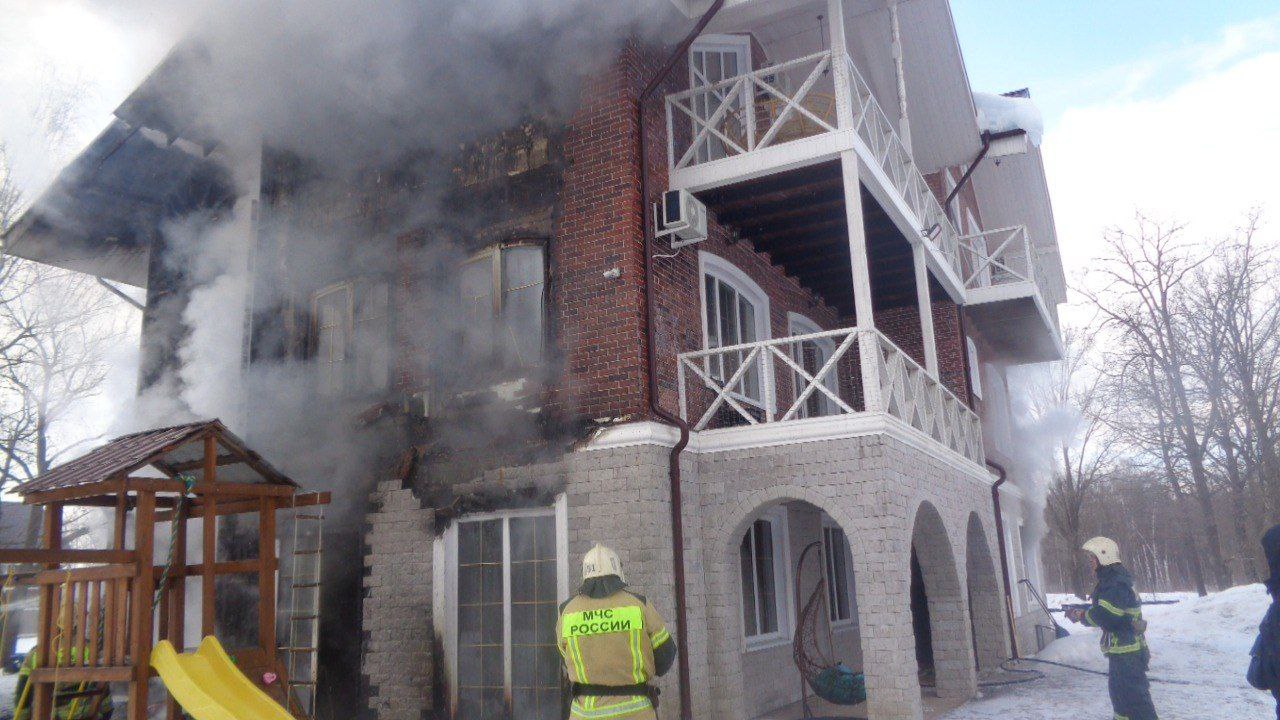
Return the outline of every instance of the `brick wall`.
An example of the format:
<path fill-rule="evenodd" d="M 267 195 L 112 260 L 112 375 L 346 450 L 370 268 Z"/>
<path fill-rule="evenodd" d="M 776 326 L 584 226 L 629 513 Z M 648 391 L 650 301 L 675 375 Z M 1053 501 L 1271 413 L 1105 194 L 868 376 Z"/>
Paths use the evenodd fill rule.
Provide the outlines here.
<path fill-rule="evenodd" d="M 932 307 L 940 377 L 945 386 L 960 399 L 972 405 L 967 386 L 967 361 L 964 338 L 961 330 L 960 307 L 947 297 L 939 298 L 935 296 L 932 300 Z M 909 305 L 877 310 L 875 321 L 878 328 L 905 352 L 921 365 L 925 364 L 920 316 L 917 305 Z"/>

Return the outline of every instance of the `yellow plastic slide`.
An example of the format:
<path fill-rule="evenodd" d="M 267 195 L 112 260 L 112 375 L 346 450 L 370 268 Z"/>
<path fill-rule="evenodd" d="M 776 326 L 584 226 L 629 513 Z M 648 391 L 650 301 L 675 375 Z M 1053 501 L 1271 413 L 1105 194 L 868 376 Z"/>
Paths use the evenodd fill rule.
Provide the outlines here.
<path fill-rule="evenodd" d="M 185 711 L 195 720 L 293 720 L 292 715 L 272 699 L 236 668 L 232 661 L 215 637 L 207 636 L 202 640 L 198 649 L 193 653 L 179 654 L 170 642 L 162 640 L 153 648 L 150 661 L 169 691 Z"/>

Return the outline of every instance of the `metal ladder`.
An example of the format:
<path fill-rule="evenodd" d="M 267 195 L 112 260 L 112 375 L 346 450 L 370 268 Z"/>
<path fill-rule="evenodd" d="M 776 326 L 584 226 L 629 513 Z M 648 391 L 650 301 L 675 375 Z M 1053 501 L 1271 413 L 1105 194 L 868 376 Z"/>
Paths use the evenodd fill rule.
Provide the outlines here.
<path fill-rule="evenodd" d="M 317 694 L 318 650 L 320 616 L 324 505 L 318 505 L 294 510 L 292 538 L 292 566 L 288 581 L 289 604 L 285 619 L 287 644 L 279 649 L 284 658 L 290 696 L 296 701 L 300 713 L 307 718 L 315 719 Z"/>

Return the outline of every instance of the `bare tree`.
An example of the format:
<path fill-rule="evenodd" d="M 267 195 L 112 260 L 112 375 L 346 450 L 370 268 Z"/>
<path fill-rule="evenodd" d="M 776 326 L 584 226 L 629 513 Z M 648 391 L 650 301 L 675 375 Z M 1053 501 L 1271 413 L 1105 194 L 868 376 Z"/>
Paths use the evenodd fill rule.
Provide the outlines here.
<path fill-rule="evenodd" d="M 1221 328 L 1209 319 L 1195 315 L 1190 299 L 1194 282 L 1214 253 L 1185 241 L 1183 225 L 1164 225 L 1139 216 L 1134 233 L 1117 227 L 1106 238 L 1109 253 L 1092 273 L 1101 281 L 1085 291 L 1099 315 L 1103 329 L 1110 333 L 1107 365 L 1131 397 L 1143 398 L 1151 404 L 1156 432 L 1130 433 L 1133 438 L 1144 436 L 1158 445 L 1146 449 L 1160 458 L 1175 496 L 1195 503 L 1208 566 L 1218 588 L 1232 583 L 1214 505 L 1214 486 L 1206 462 L 1220 422 L 1223 405 L 1214 398 L 1221 393 L 1221 378 L 1205 368 L 1221 364 Z"/>
<path fill-rule="evenodd" d="M 1066 353 L 1064 359 L 1049 369 L 1040 382 L 1031 386 L 1030 413 L 1043 424 L 1053 425 L 1051 475 L 1046 500 L 1046 518 L 1052 530 L 1060 536 L 1066 548 L 1067 584 L 1072 592 L 1082 597 L 1091 585 L 1079 549 L 1086 539 L 1085 507 L 1115 455 L 1116 440 L 1108 432 L 1100 414 L 1099 376 L 1085 366 L 1092 349 L 1092 337 L 1084 332 L 1068 329 L 1064 335 Z"/>

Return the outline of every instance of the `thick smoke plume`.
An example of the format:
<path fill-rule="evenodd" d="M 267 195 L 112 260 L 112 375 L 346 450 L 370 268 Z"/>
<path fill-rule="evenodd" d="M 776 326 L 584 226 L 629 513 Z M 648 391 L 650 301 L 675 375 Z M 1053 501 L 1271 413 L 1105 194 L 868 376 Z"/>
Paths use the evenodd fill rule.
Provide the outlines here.
<path fill-rule="evenodd" d="M 326 527 L 326 617 L 322 708 L 356 707 L 359 652 L 360 541 L 370 481 L 383 479 L 406 442 L 398 430 L 356 422 L 377 395 L 326 397 L 317 391 L 321 364 L 313 354 L 267 351 L 289 344 L 280 319 L 319 288 L 356 277 L 382 287 L 389 312 L 397 312 L 399 279 L 406 271 L 415 278 L 413 307 L 377 338 L 387 368 L 397 347 L 432 347 L 432 380 L 463 387 L 489 359 L 472 356 L 453 340 L 467 330 L 457 284 L 457 268 L 478 246 L 466 229 L 484 226 L 487 207 L 464 218 L 444 202 L 457 189 L 454 163 L 462 148 L 531 121 L 557 134 L 586 93 L 584 81 L 609 68 L 627 41 L 659 42 L 679 20 L 669 0 L 465 0 L 228 0 L 211 10 L 174 3 L 111 9 L 123 18 L 149 20 L 154 13 L 191 19 L 176 40 L 171 60 L 143 86 L 159 103 L 152 114 L 200 145 L 209 140 L 237 199 L 168 220 L 161 229 L 162 272 L 183 289 L 163 298 L 155 293 L 147 327 L 179 339 L 175 348 L 143 348 L 168 357 L 167 365 L 132 402 L 116 430 L 125 431 L 217 416 L 277 466 L 311 489 L 333 489 L 335 504 Z M 511 414 L 478 414 L 451 427 L 432 426 L 436 435 L 530 435 L 530 428 L 513 427 Z M 369 220 L 367 188 L 386 187 L 393 172 L 413 179 L 395 185 L 395 205 Z M 286 203 L 267 190 L 273 172 L 292 162 Z M 436 225 L 408 254 L 396 238 Z M 553 374 L 555 359 L 545 358 L 533 376 Z"/>

